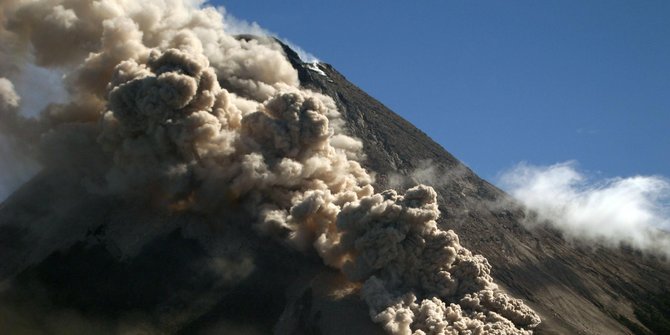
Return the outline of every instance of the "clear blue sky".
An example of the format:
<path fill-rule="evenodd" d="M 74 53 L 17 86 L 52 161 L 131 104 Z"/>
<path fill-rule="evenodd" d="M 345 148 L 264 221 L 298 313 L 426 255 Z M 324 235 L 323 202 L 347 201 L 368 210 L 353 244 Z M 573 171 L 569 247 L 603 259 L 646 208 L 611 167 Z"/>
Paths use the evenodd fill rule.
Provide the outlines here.
<path fill-rule="evenodd" d="M 605 177 L 657 174 L 670 177 L 670 1 L 300 1 L 268 1 L 232 0 L 210 2 L 224 7 L 237 18 L 257 23 L 333 65 L 350 80 L 417 126 L 483 177 L 492 180 L 501 171 L 521 161 L 542 165 L 577 159 L 581 168 Z"/>

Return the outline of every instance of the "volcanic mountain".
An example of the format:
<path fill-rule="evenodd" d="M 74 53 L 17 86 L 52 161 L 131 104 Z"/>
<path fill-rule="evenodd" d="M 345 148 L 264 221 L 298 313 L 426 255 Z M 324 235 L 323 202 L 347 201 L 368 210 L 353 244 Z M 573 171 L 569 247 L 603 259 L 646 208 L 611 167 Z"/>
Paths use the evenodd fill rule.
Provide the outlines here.
<path fill-rule="evenodd" d="M 363 141 L 367 159 L 363 164 L 369 169 L 376 172 L 379 188 L 395 186 L 393 180 L 399 173 L 409 185 L 423 179 L 414 172 L 429 169 L 438 177 L 435 186 L 442 215 L 439 224 L 458 233 L 462 244 L 472 250 L 485 256 L 493 266 L 492 276 L 516 297 L 521 297 L 540 313 L 543 321 L 536 334 L 616 334 L 621 333 L 644 334 L 650 333 L 661 334 L 670 332 L 670 267 L 666 259 L 659 259 L 628 248 L 613 249 L 566 240 L 556 231 L 548 227 L 528 229 L 522 222 L 537 219 L 507 194 L 479 177 L 421 131 L 351 83 L 329 64 L 304 64 L 288 47 L 284 48 L 293 65 L 298 69 L 302 85 L 329 95 L 336 101 L 350 132 Z"/>
<path fill-rule="evenodd" d="M 615 249 L 567 240 L 549 226 L 523 224 L 537 219 L 511 197 L 479 177 L 421 131 L 355 86 L 327 63 L 304 63 L 290 47 L 268 37 L 218 35 L 215 43 L 208 40 L 218 30 L 216 13 L 193 9 L 188 21 L 159 13 L 184 24 L 178 29 L 160 25 L 148 14 L 129 7 L 127 16 L 77 0 L 24 11 L 18 6 L 4 33 L 28 36 L 58 20 L 60 30 L 79 23 L 71 17 L 104 13 L 104 32 L 93 23 L 82 38 L 103 36 L 102 41 L 83 45 L 97 51 L 50 50 L 50 42 L 41 37 L 30 40 L 44 65 L 61 64 L 63 59 L 86 59 L 68 79 L 69 85 L 90 91 L 74 96 L 72 105 L 49 106 L 42 121 L 24 120 L 12 114 L 18 104 L 9 79 L 1 83 L 0 116 L 19 139 L 39 141 L 38 156 L 44 169 L 0 204 L 0 332 L 11 334 L 384 334 L 464 334 L 470 331 L 495 334 L 658 334 L 670 333 L 670 266 L 666 260 L 625 247 Z M 41 10 L 53 11 L 27 31 L 22 23 Z M 18 124 L 38 129 L 39 136 L 18 131 Z M 226 52 L 211 51 L 214 44 Z"/>

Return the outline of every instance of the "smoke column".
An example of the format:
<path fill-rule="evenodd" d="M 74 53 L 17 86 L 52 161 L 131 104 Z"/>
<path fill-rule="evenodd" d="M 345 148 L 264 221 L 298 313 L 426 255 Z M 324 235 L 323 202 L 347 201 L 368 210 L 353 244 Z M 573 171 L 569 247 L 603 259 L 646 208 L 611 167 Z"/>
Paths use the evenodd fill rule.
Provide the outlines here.
<path fill-rule="evenodd" d="M 492 282 L 488 261 L 460 246 L 456 233 L 438 228 L 436 194 L 431 187 L 420 185 L 400 194 L 393 190 L 376 192 L 371 185 L 373 179 L 357 160 L 362 156 L 362 143 L 343 132 L 335 102 L 327 96 L 301 88 L 297 74 L 274 38 L 234 36 L 226 33 L 222 13 L 195 0 L 154 0 L 138 2 L 119 0 L 44 0 L 40 1 L 4 0 L 1 6 L 0 57 L 7 62 L 0 67 L 0 118 L 2 133 L 46 170 L 66 171 L 77 175 L 90 193 L 149 197 L 169 210 L 215 217 L 242 210 L 255 219 L 240 224 L 298 251 L 318 253 L 326 265 L 343 272 L 369 307 L 370 317 L 390 334 L 530 334 L 541 319 L 520 300 L 509 297 Z M 50 104 L 34 119 L 19 115 L 20 99 L 12 83 L 28 61 L 63 73 L 67 102 Z"/>

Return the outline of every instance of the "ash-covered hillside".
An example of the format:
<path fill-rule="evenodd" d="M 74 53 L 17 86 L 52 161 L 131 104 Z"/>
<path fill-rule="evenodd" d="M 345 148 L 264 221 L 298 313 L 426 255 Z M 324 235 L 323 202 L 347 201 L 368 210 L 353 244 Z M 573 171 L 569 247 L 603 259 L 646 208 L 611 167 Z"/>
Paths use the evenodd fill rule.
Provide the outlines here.
<path fill-rule="evenodd" d="M 401 334 L 662 333 L 668 326 L 668 263 L 630 251 L 568 244 L 554 231 L 523 228 L 524 213 L 508 196 L 478 177 L 420 131 L 354 86 L 328 65 L 301 62 L 294 52 L 273 38 L 229 35 L 218 11 L 187 0 L 141 2 L 68 0 L 13 1 L 0 4 L 0 55 L 9 60 L 0 67 L 0 129 L 15 149 L 38 163 L 42 170 L 0 205 L 0 332 L 14 334 L 270 334 Z M 21 100 L 41 98 L 39 90 L 18 92 L 15 83 L 26 74 L 25 63 L 62 72 L 68 95 L 65 102 L 49 104 L 36 118 L 25 117 Z"/>

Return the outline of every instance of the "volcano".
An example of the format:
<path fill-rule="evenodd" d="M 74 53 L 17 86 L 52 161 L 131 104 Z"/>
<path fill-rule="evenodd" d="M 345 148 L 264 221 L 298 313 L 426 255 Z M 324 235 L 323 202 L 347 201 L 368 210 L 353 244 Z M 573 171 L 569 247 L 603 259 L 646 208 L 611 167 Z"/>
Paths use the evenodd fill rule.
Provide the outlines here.
<path fill-rule="evenodd" d="M 368 158 L 364 166 L 378 173 L 377 181 L 382 189 L 390 185 L 396 173 L 417 182 L 414 171 L 423 169 L 427 161 L 443 180 L 435 186 L 442 217 L 438 223 L 458 233 L 462 243 L 470 249 L 485 256 L 494 267 L 492 275 L 511 292 L 527 301 L 542 317 L 542 325 L 536 329 L 536 334 L 660 334 L 668 332 L 670 285 L 670 269 L 666 260 L 658 257 L 646 255 L 629 248 L 613 249 L 568 241 L 550 227 L 529 229 L 522 222 L 537 219 L 507 194 L 479 177 L 424 133 L 355 86 L 328 64 L 315 65 L 326 75 L 321 75 L 299 60 L 289 48 L 285 51 L 299 72 L 301 84 L 334 97 L 346 121 L 347 128 L 364 142 L 364 149 Z"/>
<path fill-rule="evenodd" d="M 213 44 L 202 30 L 220 28 L 206 20 L 221 20 L 214 12 L 196 9 L 176 33 L 134 10 L 117 20 L 84 1 L 70 1 L 56 7 L 10 8 L 14 16 L 5 20 L 6 33 L 24 37 L 49 27 L 49 19 L 75 26 L 83 13 L 104 16 L 104 29 L 93 27 L 81 36 L 102 41 L 84 45 L 92 50 L 53 50 L 43 36 L 30 39 L 44 67 L 84 60 L 68 79 L 69 85 L 90 91 L 73 97 L 73 103 L 48 106 L 42 121 L 24 120 L 12 113 L 17 99 L 5 93 L 0 117 L 19 140 L 41 142 L 35 149 L 44 168 L 0 205 L 0 332 L 10 334 L 443 334 L 659 334 L 670 333 L 670 266 L 666 259 L 625 247 L 616 249 L 568 240 L 548 225 L 523 223 L 539 220 L 508 195 L 481 178 L 418 129 L 361 90 L 327 63 L 304 63 L 290 47 L 275 39 L 248 35 L 218 36 L 216 45 L 227 52 L 210 51 Z M 25 31 L 32 14 L 51 11 L 50 18 Z M 18 124 L 37 130 L 27 134 Z"/>

